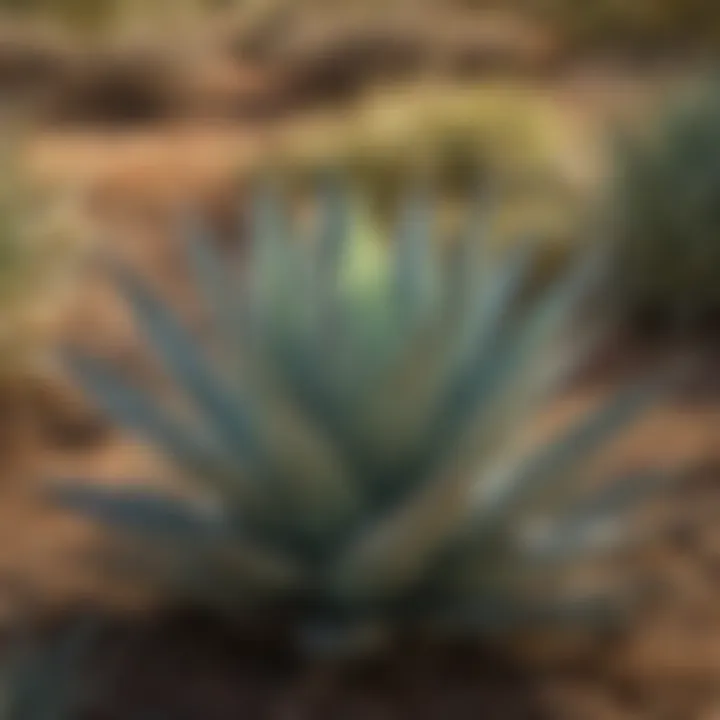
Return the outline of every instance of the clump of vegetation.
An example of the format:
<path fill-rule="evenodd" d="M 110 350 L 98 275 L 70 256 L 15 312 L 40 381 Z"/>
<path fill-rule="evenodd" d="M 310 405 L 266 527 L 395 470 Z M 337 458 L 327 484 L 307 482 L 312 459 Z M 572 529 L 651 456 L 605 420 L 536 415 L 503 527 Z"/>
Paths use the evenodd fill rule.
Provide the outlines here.
<path fill-rule="evenodd" d="M 680 99 L 675 98 L 659 118 L 621 143 L 617 153 L 617 167 L 611 188 L 609 213 L 612 219 L 617 247 L 617 286 L 622 292 L 621 298 L 630 313 L 650 314 L 667 322 L 697 322 L 720 311 L 720 145 L 720 89 L 716 83 L 701 83 Z"/>
<path fill-rule="evenodd" d="M 80 256 L 80 251 L 85 238 L 80 212 L 73 199 L 54 196 L 29 180 L 22 170 L 19 159 L 14 152 L 6 148 L 2 156 L 4 172 L 0 187 L 0 386 L 8 391 L 22 385 L 22 380 L 43 375 L 50 348 L 53 329 L 64 300 L 72 286 L 73 271 Z"/>
<path fill-rule="evenodd" d="M 702 41 L 713 42 L 720 38 L 720 12 L 716 6 L 703 0 L 640 0 L 630 3 L 619 0 L 602 0 L 590 3 L 578 3 L 571 0 L 532 0 L 528 6 L 546 16 L 577 40 L 598 40 L 604 42 L 632 44 L 642 43 L 652 46 Z"/>
<path fill-rule="evenodd" d="M 63 484 L 53 492 L 59 503 L 101 522 L 141 544 L 134 564 L 179 597 L 237 616 L 246 613 L 286 613 L 315 640 L 335 638 L 328 630 L 382 626 L 489 632 L 524 628 L 526 624 L 599 620 L 605 610 L 605 591 L 579 581 L 593 559 L 629 539 L 644 526 L 628 517 L 663 479 L 645 472 L 597 484 L 590 463 L 597 453 L 659 398 L 657 383 L 636 384 L 596 409 L 553 443 L 539 446 L 527 439 L 528 418 L 565 377 L 580 355 L 575 314 L 598 270 L 594 262 L 583 264 L 529 306 L 517 300 L 532 259 L 527 246 L 499 256 L 473 229 L 441 249 L 434 239 L 431 204 L 419 196 L 407 208 L 396 242 L 387 242 L 347 194 L 330 182 L 312 231 L 291 223 L 272 192 L 261 193 L 255 206 L 252 262 L 242 283 L 194 232 L 187 246 L 215 332 L 206 353 L 171 310 L 129 268 L 116 268 L 117 279 L 152 349 L 162 361 L 181 396 L 175 400 L 148 395 L 100 360 L 75 354 L 68 359 L 74 374 L 96 402 L 126 427 L 147 439 L 174 463 L 186 499 L 152 490 L 107 490 L 88 484 Z"/>
<path fill-rule="evenodd" d="M 6 15 L 23 19 L 58 22 L 64 26 L 84 30 L 97 30 L 119 20 L 123 5 L 128 5 L 127 1 L 123 2 L 116 0 L 61 0 L 57 2 L 53 0 L 1 0 L 0 8 Z"/>
<path fill-rule="evenodd" d="M 148 20 L 180 14 L 188 14 L 232 5 L 235 0 L 55 0 L 0 0 L 0 11 L 11 17 L 42 22 L 54 22 L 68 29 L 83 32 L 96 32 L 116 28 L 139 19 Z"/>
<path fill-rule="evenodd" d="M 9 466 L 27 457 L 28 443 L 33 442 L 39 432 L 46 432 L 48 417 L 62 418 L 74 428 L 87 420 L 77 413 L 78 404 L 66 380 L 58 370 L 55 349 L 65 314 L 75 296 L 77 277 L 90 233 L 76 198 L 60 194 L 33 181 L 25 173 L 17 150 L 4 147 L 1 154 L 4 173 L 0 185 L 0 444 L 3 467 Z"/>
<path fill-rule="evenodd" d="M 382 217 L 389 218 L 406 188 L 421 177 L 431 184 L 442 201 L 442 213 L 451 219 L 463 214 L 465 202 L 480 186 L 490 190 L 496 199 L 494 235 L 498 242 L 508 242 L 528 234 L 547 242 L 548 256 L 561 257 L 575 244 L 584 209 L 587 180 L 577 131 L 554 103 L 540 93 L 522 86 L 491 84 L 478 88 L 394 88 L 372 95 L 335 127 L 310 127 L 289 135 L 269 161 L 292 188 L 310 188 L 329 166 L 342 169 L 358 191 Z"/>

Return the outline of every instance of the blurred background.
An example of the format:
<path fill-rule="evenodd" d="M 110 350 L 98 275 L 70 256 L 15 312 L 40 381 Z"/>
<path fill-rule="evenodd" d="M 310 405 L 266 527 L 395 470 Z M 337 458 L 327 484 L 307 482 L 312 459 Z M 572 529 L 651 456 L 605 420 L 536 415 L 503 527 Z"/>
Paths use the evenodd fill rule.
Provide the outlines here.
<path fill-rule="evenodd" d="M 720 542 L 713 505 L 720 502 L 720 73 L 720 6 L 707 0 L 0 0 L 0 209 L 0 580 L 0 627 L 4 630 L 78 608 L 137 604 L 138 588 L 117 587 L 83 559 L 100 540 L 97 531 L 35 502 L 38 478 L 65 472 L 102 478 L 145 477 L 156 469 L 147 452 L 116 431 L 78 396 L 57 367 L 56 348 L 80 343 L 149 378 L 136 332 L 97 265 L 108 250 L 132 261 L 188 313 L 194 307 L 175 240 L 180 215 L 189 209 L 207 219 L 221 248 L 243 248 L 246 204 L 255 179 L 270 167 L 292 191 L 306 191 L 327 167 L 340 165 L 381 222 L 389 222 L 408 185 L 431 178 L 442 220 L 451 227 L 480 182 L 496 199 L 492 235 L 504 246 L 530 236 L 538 243 L 540 282 L 560 271 L 575 250 L 602 237 L 614 246 L 613 274 L 599 311 L 613 328 L 610 337 L 577 380 L 541 418 L 542 429 L 555 428 L 618 384 L 678 356 L 693 359 L 693 379 L 685 395 L 658 411 L 618 449 L 616 463 L 700 464 L 674 501 L 688 519 L 650 553 L 682 600 L 659 605 L 617 642 L 568 654 L 543 646 L 531 692 L 552 710 L 544 717 L 574 720 L 712 720 L 720 717 Z M 471 718 L 497 703 L 487 717 L 530 718 L 530 711 L 513 705 L 518 678 L 497 668 L 487 683 L 465 679 L 467 663 L 394 672 L 407 658 L 388 659 L 390 665 L 328 687 L 314 675 L 248 665 L 223 648 L 223 630 L 206 629 L 189 640 L 198 654 L 188 662 L 176 635 L 161 628 L 144 640 L 148 664 L 114 693 L 159 701 L 184 683 L 189 689 L 180 718 Z M 432 708 L 440 681 L 456 710 Z"/>

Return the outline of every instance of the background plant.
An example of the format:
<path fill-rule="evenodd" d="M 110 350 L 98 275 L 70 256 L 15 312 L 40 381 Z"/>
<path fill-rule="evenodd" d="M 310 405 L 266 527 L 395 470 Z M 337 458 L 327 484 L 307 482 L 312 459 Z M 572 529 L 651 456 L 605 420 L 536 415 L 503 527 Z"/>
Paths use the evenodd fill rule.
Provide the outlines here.
<path fill-rule="evenodd" d="M 617 285 L 626 309 L 631 312 L 650 312 L 669 321 L 696 321 L 720 311 L 720 214 L 720 89 L 715 81 L 699 83 L 671 99 L 667 106 L 645 126 L 622 140 L 616 154 L 616 168 L 611 184 L 608 212 L 612 220 L 617 252 Z"/>
<path fill-rule="evenodd" d="M 715 42 L 720 34 L 720 13 L 716 6 L 703 0 L 640 0 L 631 4 L 620 0 L 599 0 L 589 3 L 577 3 L 570 0 L 533 0 L 525 5 L 545 16 L 576 40 L 624 43 L 628 46 L 640 47 L 644 44 L 653 46 L 692 42 Z"/>
<path fill-rule="evenodd" d="M 176 16 L 193 16 L 210 11 L 239 5 L 238 0 L 31 0 L 0 0 L 0 10 L 10 17 L 32 21 L 53 22 L 67 29 L 83 32 L 102 32 L 138 19 L 149 21 Z"/>
<path fill-rule="evenodd" d="M 545 260 L 554 265 L 572 252 L 579 235 L 592 176 L 592 163 L 581 143 L 579 131 L 557 105 L 541 93 L 523 85 L 489 84 L 472 88 L 424 86 L 396 87 L 372 94 L 333 126 L 313 125 L 287 135 L 269 161 L 292 190 L 312 188 L 329 167 L 342 169 L 357 192 L 368 199 L 381 218 L 389 219 L 403 196 L 403 189 L 421 177 L 433 187 L 440 200 L 439 213 L 452 227 L 467 212 L 467 201 L 479 185 L 495 195 L 492 236 L 501 245 L 529 236 L 545 244 Z M 263 158 L 264 169 L 269 158 Z"/>

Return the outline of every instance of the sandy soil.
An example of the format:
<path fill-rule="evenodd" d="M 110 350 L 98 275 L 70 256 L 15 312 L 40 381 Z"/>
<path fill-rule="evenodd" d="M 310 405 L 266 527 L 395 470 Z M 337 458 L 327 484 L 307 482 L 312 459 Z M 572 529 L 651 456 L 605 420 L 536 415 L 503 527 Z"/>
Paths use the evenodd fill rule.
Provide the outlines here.
<path fill-rule="evenodd" d="M 567 720 L 712 720 L 720 716 L 720 564 L 720 350 L 710 345 L 695 351 L 703 364 L 692 392 L 665 405 L 615 450 L 612 462 L 626 467 L 645 463 L 670 466 L 686 461 L 698 467 L 672 498 L 684 520 L 669 537 L 658 540 L 647 560 L 665 580 L 666 590 L 628 632 L 611 639 L 563 650 L 541 641 L 533 653 L 524 648 L 529 675 L 489 674 L 487 657 L 453 655 L 434 664 L 420 651 L 417 674 L 425 685 L 424 693 L 400 670 L 408 655 L 388 659 L 360 676 L 293 664 L 279 673 L 276 657 L 258 668 L 242 638 L 228 640 L 216 627 L 185 622 L 165 629 L 118 631 L 123 638 L 131 638 L 131 653 L 97 718 L 119 718 L 120 698 L 130 699 L 128 708 L 173 711 L 172 718 L 219 720 L 244 715 L 255 718 L 475 718 L 484 703 L 483 717 Z M 44 132 L 33 144 L 31 159 L 37 175 L 88 191 L 91 206 L 106 225 L 118 230 L 112 238 L 172 288 L 176 280 L 171 251 L 158 238 L 164 236 L 170 210 L 189 200 L 225 222 L 234 201 L 232 181 L 240 165 L 253 159 L 271 137 L 252 126 L 175 123 L 139 132 Z M 152 475 L 159 466 L 145 449 L 96 424 L 100 431 L 73 443 L 46 428 L 25 438 L 22 451 L 4 463 L 0 508 L 0 579 L 7 579 L 8 592 L 0 595 L 0 622 L 11 623 L 28 610 L 28 591 L 42 609 L 79 606 L 93 600 L 124 603 L 135 596 L 88 570 L 83 558 L 102 539 L 92 527 L 58 514 L 37 500 L 43 478 L 67 474 L 98 477 L 103 483 Z M 68 321 L 68 336 L 133 363 L 138 344 L 126 319 L 100 278 L 86 278 L 83 299 Z M 598 399 L 619 381 L 661 362 L 661 351 L 641 352 L 629 341 L 594 375 L 557 402 L 540 421 L 540 432 L 550 432 Z M 562 90 L 577 112 L 581 105 L 590 123 L 599 121 L 590 101 L 577 102 L 577 93 L 606 109 L 606 81 L 598 81 L 594 91 L 569 82 Z M 203 651 L 193 659 L 198 642 L 203 643 Z"/>

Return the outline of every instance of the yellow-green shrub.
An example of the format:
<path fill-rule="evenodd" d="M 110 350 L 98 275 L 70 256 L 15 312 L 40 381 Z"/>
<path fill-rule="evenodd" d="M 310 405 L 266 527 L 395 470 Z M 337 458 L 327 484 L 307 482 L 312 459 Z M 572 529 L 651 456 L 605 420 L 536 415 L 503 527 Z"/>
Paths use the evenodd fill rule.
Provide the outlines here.
<path fill-rule="evenodd" d="M 19 381 L 44 374 L 48 350 L 59 313 L 72 288 L 72 270 L 80 256 L 81 244 L 86 238 L 78 208 L 72 200 L 52 196 L 44 189 L 32 184 L 24 174 L 15 153 L 6 150 L 0 154 L 4 172 L 0 181 L 0 389 L 16 387 Z"/>
<path fill-rule="evenodd" d="M 334 125 L 316 124 L 290 134 L 282 140 L 269 162 L 292 188 L 309 187 L 329 166 L 340 168 L 383 217 L 399 202 L 403 188 L 428 180 L 444 203 L 445 215 L 452 217 L 454 207 L 483 186 L 498 202 L 493 231 L 499 242 L 530 234 L 561 249 L 575 238 L 583 205 L 584 188 L 582 154 L 577 131 L 556 105 L 540 93 L 527 87 L 490 84 L 475 88 L 425 87 L 406 90 L 394 88 L 373 95 Z"/>
<path fill-rule="evenodd" d="M 23 19 L 54 22 L 72 30 L 95 32 L 121 26 L 130 21 L 148 22 L 159 18 L 164 20 L 175 15 L 188 15 L 219 7 L 230 5 L 235 0 L 146 0 L 0 0 L 0 12 Z"/>

